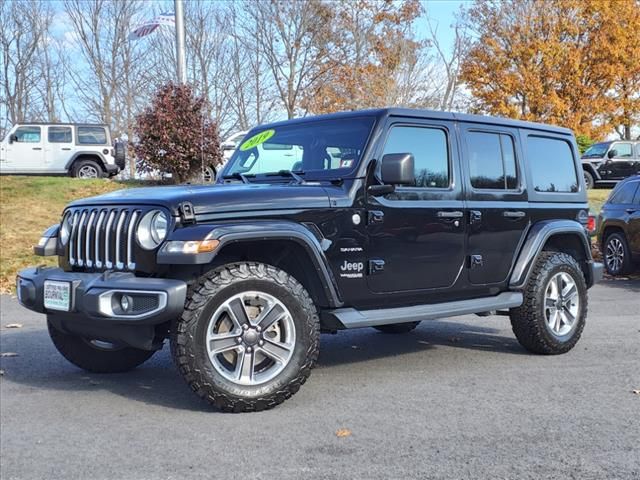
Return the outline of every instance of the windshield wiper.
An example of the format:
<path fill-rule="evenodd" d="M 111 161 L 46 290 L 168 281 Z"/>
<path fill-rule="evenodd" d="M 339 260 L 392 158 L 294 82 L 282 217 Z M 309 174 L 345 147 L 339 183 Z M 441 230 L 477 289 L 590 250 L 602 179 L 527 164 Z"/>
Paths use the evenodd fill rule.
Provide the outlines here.
<path fill-rule="evenodd" d="M 247 176 L 239 172 L 235 172 L 233 173 L 222 176 L 224 177 L 221 178 L 226 179 L 237 179 L 242 181 L 242 183 L 249 184 L 250 182 L 247 177 Z"/>
<path fill-rule="evenodd" d="M 306 182 L 298 173 L 288 170 L 281 170 L 277 172 L 273 172 L 265 173 L 265 176 L 288 176 L 292 178 L 296 183 L 297 184 L 305 184 Z M 300 173 L 305 173 L 301 171 L 300 171 Z"/>

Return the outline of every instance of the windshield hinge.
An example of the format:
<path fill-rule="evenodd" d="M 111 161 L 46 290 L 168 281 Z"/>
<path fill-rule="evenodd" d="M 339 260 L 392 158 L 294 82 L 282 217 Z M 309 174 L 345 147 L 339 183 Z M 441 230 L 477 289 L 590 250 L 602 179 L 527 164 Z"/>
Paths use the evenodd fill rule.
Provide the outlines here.
<path fill-rule="evenodd" d="M 191 202 L 186 201 L 179 204 L 178 208 L 181 219 L 183 224 L 190 224 L 196 222 L 194 210 L 193 206 Z"/>

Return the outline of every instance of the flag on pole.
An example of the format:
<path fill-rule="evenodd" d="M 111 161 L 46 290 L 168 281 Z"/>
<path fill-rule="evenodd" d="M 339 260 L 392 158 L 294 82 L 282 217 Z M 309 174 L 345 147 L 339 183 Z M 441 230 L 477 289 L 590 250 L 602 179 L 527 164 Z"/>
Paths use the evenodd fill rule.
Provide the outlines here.
<path fill-rule="evenodd" d="M 141 25 L 137 27 L 134 31 L 130 33 L 129 37 L 129 41 L 138 40 L 150 34 L 154 31 L 159 27 L 164 25 L 167 26 L 175 26 L 175 16 L 174 12 L 164 12 L 157 16 L 152 20 Z"/>

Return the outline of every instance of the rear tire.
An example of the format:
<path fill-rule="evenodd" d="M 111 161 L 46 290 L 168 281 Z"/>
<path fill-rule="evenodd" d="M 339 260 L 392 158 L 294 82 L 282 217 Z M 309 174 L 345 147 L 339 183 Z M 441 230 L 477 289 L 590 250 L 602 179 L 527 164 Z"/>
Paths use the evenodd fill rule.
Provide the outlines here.
<path fill-rule="evenodd" d="M 86 179 L 96 179 L 104 177 L 104 172 L 101 167 L 96 161 L 90 160 L 80 160 L 74 164 L 73 171 L 73 175 L 75 178 Z"/>
<path fill-rule="evenodd" d="M 421 323 L 418 321 L 416 322 L 410 322 L 393 324 L 383 325 L 372 327 L 379 331 L 386 334 L 402 334 L 407 333 L 414 330 Z"/>
<path fill-rule="evenodd" d="M 620 233 L 612 233 L 606 237 L 602 251 L 605 267 L 608 273 L 613 276 L 628 274 L 633 269 L 633 264 L 631 256 L 631 252 L 624 234 Z"/>
<path fill-rule="evenodd" d="M 47 324 L 50 336 L 56 349 L 70 362 L 82 369 L 95 373 L 119 373 L 131 370 L 148 360 L 155 352 L 123 346 L 118 347 L 111 344 L 94 341 L 60 331 L 48 320 Z"/>
<path fill-rule="evenodd" d="M 261 411 L 278 405 L 296 393 L 309 376 L 318 356 L 319 348 L 319 317 L 311 298 L 301 284 L 289 274 L 272 266 L 251 262 L 226 264 L 207 273 L 190 289 L 182 316 L 171 329 L 171 350 L 174 361 L 186 381 L 195 393 L 223 411 L 232 412 Z"/>
<path fill-rule="evenodd" d="M 587 310 L 587 288 L 583 273 L 576 259 L 566 253 L 543 251 L 539 256 L 524 289 L 524 303 L 519 307 L 510 310 L 510 318 L 513 331 L 520 344 L 530 352 L 541 354 L 559 354 L 567 352 L 573 348 L 579 339 L 585 326 Z"/>

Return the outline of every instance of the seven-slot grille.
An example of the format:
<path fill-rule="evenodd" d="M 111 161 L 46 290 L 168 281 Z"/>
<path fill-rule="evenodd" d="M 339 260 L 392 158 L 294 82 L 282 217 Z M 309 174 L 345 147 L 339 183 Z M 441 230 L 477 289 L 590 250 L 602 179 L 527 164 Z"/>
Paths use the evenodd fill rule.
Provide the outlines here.
<path fill-rule="evenodd" d="M 90 269 L 106 269 L 135 270 L 136 265 L 134 255 L 135 229 L 141 216 L 142 211 L 130 208 L 113 208 L 95 207 L 75 209 L 70 212 L 71 218 L 71 232 L 67 247 L 67 252 L 70 265 L 76 267 L 84 267 Z"/>

